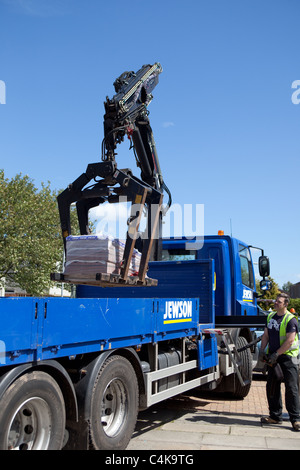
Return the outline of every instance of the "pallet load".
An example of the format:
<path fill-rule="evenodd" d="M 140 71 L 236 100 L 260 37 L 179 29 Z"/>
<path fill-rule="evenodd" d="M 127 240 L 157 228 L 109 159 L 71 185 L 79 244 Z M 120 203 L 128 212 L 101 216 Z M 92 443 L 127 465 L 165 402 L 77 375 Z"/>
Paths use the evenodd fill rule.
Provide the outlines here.
<path fill-rule="evenodd" d="M 156 286 L 158 281 L 147 276 L 141 281 L 138 273 L 142 262 L 142 255 L 138 250 L 133 249 L 130 261 L 128 272 L 125 279 L 121 269 L 124 256 L 125 242 L 121 240 L 113 238 L 107 235 L 82 235 L 78 236 L 67 236 L 66 241 L 64 272 L 60 273 L 51 273 L 50 278 L 53 281 L 74 284 L 84 284 L 104 287 L 141 285 L 148 286 Z"/>
<path fill-rule="evenodd" d="M 121 265 L 123 258 L 125 245 L 124 241 L 103 235 L 83 235 L 79 236 L 70 236 L 66 238 L 66 257 L 64 275 L 76 279 L 93 278 L 98 274 L 102 273 L 109 274 L 120 274 Z M 135 276 L 139 269 L 141 254 L 136 250 L 134 250 L 129 270 L 129 276 Z"/>

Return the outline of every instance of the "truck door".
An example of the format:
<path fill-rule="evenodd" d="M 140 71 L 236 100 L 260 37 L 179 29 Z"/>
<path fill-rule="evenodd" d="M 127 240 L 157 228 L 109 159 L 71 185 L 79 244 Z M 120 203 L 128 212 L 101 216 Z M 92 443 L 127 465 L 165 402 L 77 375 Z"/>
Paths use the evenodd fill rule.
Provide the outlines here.
<path fill-rule="evenodd" d="M 237 315 L 256 315 L 256 300 L 254 295 L 255 287 L 254 272 L 250 249 L 245 245 L 239 242 L 238 247 L 238 260 L 236 268 L 237 270 L 237 280 L 239 281 L 237 287 Z"/>

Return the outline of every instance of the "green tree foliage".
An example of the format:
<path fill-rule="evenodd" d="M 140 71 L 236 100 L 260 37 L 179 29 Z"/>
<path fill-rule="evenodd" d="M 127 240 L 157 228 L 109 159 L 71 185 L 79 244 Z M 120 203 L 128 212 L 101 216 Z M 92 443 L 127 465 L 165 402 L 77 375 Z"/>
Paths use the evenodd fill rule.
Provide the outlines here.
<path fill-rule="evenodd" d="M 63 250 L 62 238 L 56 199 L 56 195 L 50 188 L 49 182 L 38 190 L 30 178 L 19 174 L 10 180 L 5 178 L 4 171 L 0 169 L 0 278 L 5 277 L 7 281 L 11 280 L 32 295 L 42 295 L 50 286 L 50 273 L 61 269 Z"/>
<path fill-rule="evenodd" d="M 289 282 L 285 282 L 287 283 L 283 284 L 282 289 L 285 293 L 289 294 L 290 293 L 290 289 L 293 284 L 294 283 Z"/>

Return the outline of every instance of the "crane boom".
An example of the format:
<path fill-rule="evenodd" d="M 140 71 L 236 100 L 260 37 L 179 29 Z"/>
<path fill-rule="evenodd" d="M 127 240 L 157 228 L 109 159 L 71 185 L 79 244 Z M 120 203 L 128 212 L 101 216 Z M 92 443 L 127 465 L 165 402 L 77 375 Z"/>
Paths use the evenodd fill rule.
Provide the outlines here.
<path fill-rule="evenodd" d="M 137 242 L 138 248 L 142 254 L 138 279 L 140 283 L 144 284 L 150 258 L 154 260 L 160 259 L 161 227 L 163 213 L 167 210 L 162 208 L 163 192 L 167 192 L 169 196 L 168 208 L 171 203 L 171 195 L 163 180 L 152 130 L 150 125 L 148 107 L 153 98 L 152 92 L 158 82 L 158 76 L 162 71 L 162 67 L 158 62 L 153 65 L 145 65 L 136 72 L 124 72 L 114 81 L 115 94 L 110 100 L 107 96 L 104 105 L 105 109 L 104 120 L 104 137 L 102 143 L 102 149 L 101 162 L 89 164 L 85 172 L 66 188 L 57 198 L 64 244 L 67 236 L 71 234 L 70 209 L 71 203 L 76 203 L 80 232 L 83 236 L 89 233 L 88 212 L 91 208 L 105 202 L 116 203 L 125 198 L 132 203 L 128 226 L 124 255 L 121 271 L 121 279 L 125 284 L 128 279 L 128 272 L 133 250 Z M 135 155 L 137 164 L 141 171 L 140 178 L 135 177 L 130 169 L 118 169 L 116 159 L 116 146 L 121 143 L 126 135 L 131 140 Z M 142 237 L 138 230 L 142 214 L 145 208 L 147 213 L 147 227 Z M 95 180 L 93 184 L 87 187 L 91 180 Z"/>

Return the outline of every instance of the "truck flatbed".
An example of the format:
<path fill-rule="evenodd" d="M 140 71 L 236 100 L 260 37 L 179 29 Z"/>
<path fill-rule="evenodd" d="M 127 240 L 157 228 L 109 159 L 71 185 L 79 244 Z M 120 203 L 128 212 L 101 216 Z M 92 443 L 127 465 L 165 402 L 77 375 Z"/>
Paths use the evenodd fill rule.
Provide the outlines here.
<path fill-rule="evenodd" d="M 188 336 L 198 336 L 203 328 L 214 328 L 213 275 L 213 260 L 196 260 L 183 263 L 169 262 L 154 263 L 158 270 L 155 274 L 161 273 L 161 281 L 157 287 L 143 287 L 121 288 L 99 289 L 102 295 L 79 298 L 57 298 L 52 297 L 38 298 L 0 298 L 0 305 L 2 338 L 6 348 L 0 357 L 0 366 L 59 358 L 123 347 L 130 347 Z M 200 277 L 206 279 L 203 290 L 197 289 Z M 188 295 L 188 284 L 191 289 Z M 193 279 L 194 289 L 191 280 Z"/>
<path fill-rule="evenodd" d="M 121 298 L 117 299 L 90 299 L 48 298 L 0 298 L 2 338 L 5 338 L 5 349 L 0 357 L 0 365 L 6 365 L 60 358 L 110 349 L 134 346 L 182 337 L 184 335 L 198 335 L 202 329 L 214 326 L 208 323 L 199 325 L 199 299 L 192 298 L 148 299 Z"/>

